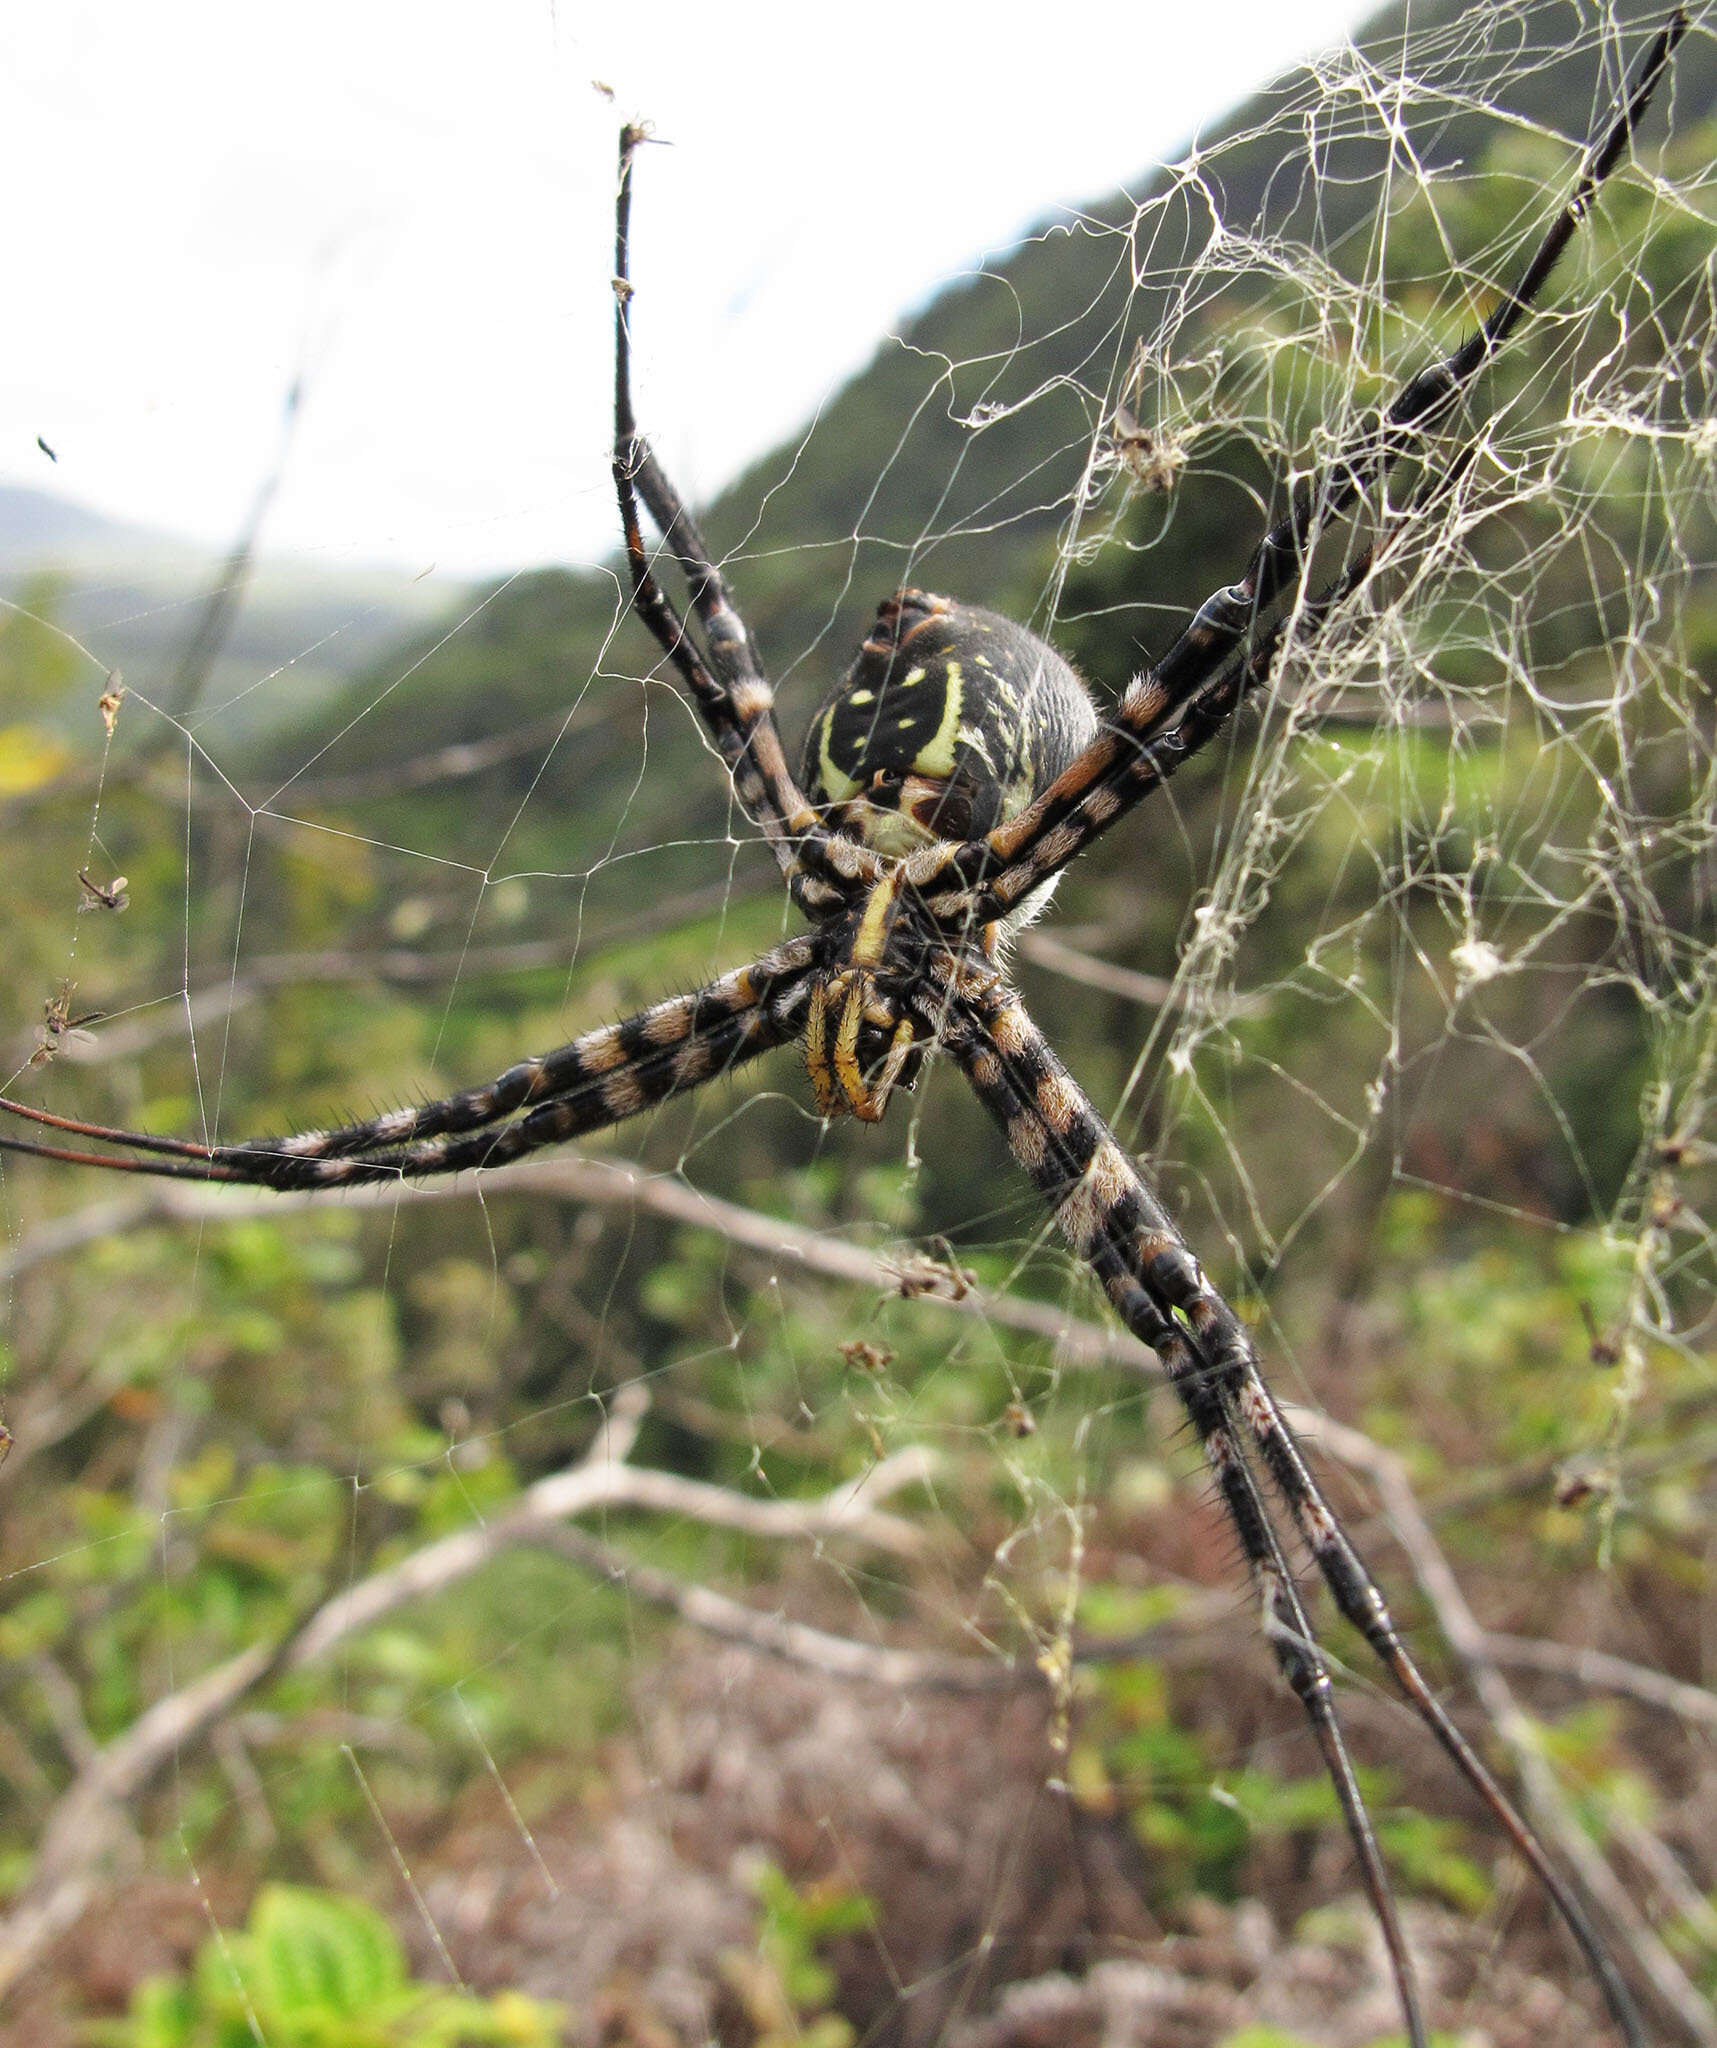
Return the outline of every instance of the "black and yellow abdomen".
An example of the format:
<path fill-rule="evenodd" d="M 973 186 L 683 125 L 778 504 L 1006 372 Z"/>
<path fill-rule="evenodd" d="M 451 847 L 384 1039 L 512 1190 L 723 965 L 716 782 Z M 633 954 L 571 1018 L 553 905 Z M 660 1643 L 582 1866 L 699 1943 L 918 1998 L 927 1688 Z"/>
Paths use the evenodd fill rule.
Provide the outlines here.
<path fill-rule="evenodd" d="M 807 737 L 801 780 L 814 805 L 861 804 L 850 822 L 878 852 L 900 857 L 933 838 L 961 841 L 979 837 L 1021 812 L 1097 735 L 1097 716 L 1084 684 L 1068 663 L 1035 636 L 998 614 L 909 588 L 885 600 L 856 661 L 819 709 Z"/>

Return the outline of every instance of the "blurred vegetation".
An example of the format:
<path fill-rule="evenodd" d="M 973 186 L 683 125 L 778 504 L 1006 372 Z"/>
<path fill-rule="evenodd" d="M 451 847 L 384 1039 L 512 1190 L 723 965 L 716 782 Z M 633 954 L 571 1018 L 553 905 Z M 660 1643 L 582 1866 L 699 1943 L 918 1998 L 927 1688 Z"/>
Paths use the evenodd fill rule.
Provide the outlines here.
<path fill-rule="evenodd" d="M 1565 338 L 1547 321 L 1498 366 L 1477 407 L 1501 418 L 1457 564 L 1392 563 L 1360 673 L 1288 671 L 1269 705 L 1066 878 L 1054 931 L 1112 968 L 1180 973 L 1181 1001 L 1159 1011 L 1021 962 L 1032 1009 L 1260 1331 L 1284 1394 L 1322 1402 L 1400 1454 L 1473 1603 L 1493 1627 L 1608 1648 L 1698 1682 L 1709 1674 L 1711 1291 L 1709 688 L 1717 646 L 1711 498 L 1672 466 L 1708 384 L 1711 223 L 1630 180 L 1611 191 L 1554 291 L 1595 313 Z M 632 1462 L 759 1498 L 815 1498 L 905 1446 L 936 1450 L 925 1557 L 796 1553 L 682 1517 L 613 1513 L 601 1534 L 622 1555 L 853 1637 L 1035 1658 L 1165 1625 L 1233 1565 L 1168 1406 L 1122 1368 L 1074 1368 L 1054 1341 L 772 1259 L 648 1207 L 489 1186 L 479 1201 L 246 1205 L 229 1221 L 121 1211 L 137 1188 L 9 1160 L 7 1597 L 0 1618 L 0 1884 L 22 1897 L 57 1799 L 160 1698 L 260 1643 L 283 1649 L 229 1742 L 190 1742 L 129 1815 L 146 1868 L 341 1889 L 316 1941 L 365 1953 L 403 2016 L 422 1989 L 355 1895 L 387 1899 L 390 1843 L 429 1865 L 444 1817 L 503 1781 L 525 1828 L 574 1800 L 595 1813 L 677 1625 L 588 1564 L 545 1548 L 501 1549 L 476 1578 L 395 1608 L 324 1663 L 291 1663 L 293 1632 L 340 1590 L 504 1513 L 528 1485 L 587 1453 L 619 1389 L 649 1389 Z M 108 741 L 92 675 L 51 630 L 53 588 L 0 619 L 0 768 L 13 1092 L 102 1121 L 187 1134 L 297 1128 L 448 1090 L 761 951 L 785 928 L 779 893 L 689 717 L 618 610 L 615 580 L 541 571 L 358 676 L 304 728 L 167 764 L 123 703 Z M 1511 249 L 1567 157 L 1523 129 L 1468 175 L 1407 198 L 1372 245 L 1377 175 L 1333 151 L 1316 191 L 1318 243 L 1353 281 L 1193 266 L 1132 288 L 1131 265 L 1193 241 L 1189 197 L 1163 199 L 1146 249 L 1119 201 L 942 299 L 789 449 L 710 510 L 753 626 L 803 711 L 880 592 L 908 577 L 1042 617 L 1090 676 L 1117 688 L 1236 558 L 1325 418 L 1350 418 L 1472 316 L 1447 251 Z M 696 1187 L 813 1237 L 901 1256 L 937 1243 L 980 1290 L 1102 1321 L 973 1101 L 942 1073 L 880 1134 L 821 1129 L 787 1058 L 579 1149 Z M 1135 1844 L 1161 1926 L 1197 1897 L 1314 1902 L 1340 1863 L 1340 1816 L 1236 1606 L 1236 1626 L 1209 1645 L 1082 1672 L 1066 1693 L 1068 1798 Z M 1548 1681 L 1532 1691 L 1560 1777 L 1601 1841 L 1649 1829 L 1713 1886 L 1700 1750 L 1641 1713 Z M 738 2036 L 846 2048 L 832 1948 L 887 1917 L 814 1841 L 756 1879 L 758 1943 L 726 1976 Z M 1358 1743 L 1384 1849 L 1405 1889 L 1468 1916 L 1495 1911 L 1498 1850 L 1384 1718 L 1359 1715 Z M 127 2048 L 239 2038 L 234 1971 L 262 2012 L 261 1961 L 312 1893 L 269 1888 L 249 1924 L 104 2032 Z M 1157 425 L 1186 437 L 1187 465 L 1168 499 L 1080 478 L 1137 343 L 1172 309 Z M 1273 135 L 1221 152 L 1226 213 L 1251 219 L 1281 154 Z M 1570 438 L 1567 396 L 1600 360 L 1639 411 Z M 1696 1915 L 1660 1915 L 1687 1968 L 1712 1988 L 1717 1957 Z M 1691 182 L 1717 152 L 1717 127 L 1683 122 L 1665 170 Z M 531 2007 L 474 2034 L 444 1993 L 445 2038 L 536 2040 Z M 1654 579 L 1681 601 L 1678 650 L 1653 665 Z M 55 1226 L 107 1200 L 114 1219 L 56 1256 Z M 1482 130 L 1467 115 L 1436 128 L 1431 163 L 1452 162 Z M 1282 248 L 1311 233 L 1309 196 L 1279 223 Z M 102 1015 L 89 1046 L 43 1017 Z M 103 909 L 79 872 L 129 899 Z"/>
<path fill-rule="evenodd" d="M 400 1944 L 381 1916 L 358 1900 L 272 1884 L 260 1891 L 244 1932 L 211 1935 L 188 1977 L 152 1979 L 137 1990 L 126 2020 L 95 2025 L 89 2039 L 100 2048 L 247 2048 L 260 2037 L 282 2048 L 549 2048 L 561 2036 L 557 2014 L 512 1992 L 487 2000 L 410 1982 Z"/>

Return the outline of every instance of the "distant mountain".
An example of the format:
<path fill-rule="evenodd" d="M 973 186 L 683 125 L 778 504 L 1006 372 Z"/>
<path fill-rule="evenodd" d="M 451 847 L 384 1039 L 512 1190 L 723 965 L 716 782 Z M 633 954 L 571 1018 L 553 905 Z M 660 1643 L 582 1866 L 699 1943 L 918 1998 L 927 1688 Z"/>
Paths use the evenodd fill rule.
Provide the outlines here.
<path fill-rule="evenodd" d="M 108 517 L 48 491 L 0 485 L 0 593 L 46 610 L 105 667 L 121 671 L 130 685 L 158 701 L 172 701 L 173 683 L 194 637 L 206 624 L 210 597 L 228 569 L 223 558 L 179 537 Z M 395 570 L 334 568 L 307 558 L 264 555 L 254 564 L 199 697 L 202 717 L 221 717 L 226 738 L 249 737 L 309 717 L 349 680 L 456 603 L 459 590 L 442 579 L 414 580 Z M 257 678 L 290 668 L 292 688 L 254 691 Z"/>
<path fill-rule="evenodd" d="M 109 518 L 55 494 L 30 488 L 0 485 L 0 576 L 11 582 L 17 574 L 84 554 L 107 554 L 110 558 L 128 550 L 141 553 L 175 545 L 143 529 Z"/>

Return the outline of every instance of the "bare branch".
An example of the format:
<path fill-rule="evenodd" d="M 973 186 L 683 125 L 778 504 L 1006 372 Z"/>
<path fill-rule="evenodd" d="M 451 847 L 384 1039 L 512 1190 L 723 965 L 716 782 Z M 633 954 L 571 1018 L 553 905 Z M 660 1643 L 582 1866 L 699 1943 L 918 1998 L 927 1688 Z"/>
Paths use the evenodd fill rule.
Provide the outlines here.
<path fill-rule="evenodd" d="M 1016 948 L 1031 963 L 1077 984 L 1111 994 L 1153 1010 L 1184 1008 L 1193 1000 L 1194 992 L 1189 984 L 1119 966 L 1040 929 L 1034 927 L 1021 934 Z M 1247 1016 L 1259 1014 L 1264 1006 L 1259 997 L 1243 996 L 1228 999 L 1226 1015 Z"/>
<path fill-rule="evenodd" d="M 1717 1730 L 1717 1693 L 1593 1648 L 1507 1634 L 1487 1633 L 1486 1640 L 1494 1661 L 1512 1668 L 1539 1671 L 1570 1679 L 1585 1692 L 1607 1691 L 1621 1694 L 1673 1715 L 1693 1725 Z"/>
<path fill-rule="evenodd" d="M 380 1208 L 525 1193 L 607 1208 L 649 1213 L 687 1226 L 715 1230 L 738 1248 L 821 1277 L 890 1294 L 898 1291 L 898 1269 L 885 1255 L 703 1193 L 679 1178 L 653 1174 L 631 1163 L 568 1155 L 445 1182 L 354 1188 L 341 1197 L 347 1205 Z M 100 1203 L 28 1233 L 0 1258 L 0 1282 L 122 1230 L 162 1223 L 193 1224 L 287 1214 L 328 1204 L 315 1194 L 254 1193 L 160 1181 L 133 1197 Z M 973 1288 L 960 1298 L 935 1294 L 919 1297 L 962 1316 L 1052 1342 L 1063 1360 L 1078 1364 L 1116 1363 L 1136 1372 L 1151 1372 L 1151 1355 L 1123 1330 L 1086 1322 L 1046 1303 Z"/>
<path fill-rule="evenodd" d="M 521 974 L 544 969 L 567 970 L 573 959 L 564 937 L 435 951 L 396 946 L 258 955 L 221 980 L 138 1006 L 120 1018 L 66 1037 L 54 1057 L 63 1064 L 105 1067 L 139 1056 L 157 1045 L 213 1027 L 280 987 L 294 988 L 313 983 L 357 983 L 442 988 L 484 976 Z M 737 901 L 763 893 L 729 879 L 639 907 L 624 925 L 587 935 L 576 948 L 580 961 L 593 962 L 611 945 L 634 946 L 640 937 L 732 909 Z M 17 1040 L 9 1057 L 14 1065 L 24 1065 L 36 1044 L 34 1030 Z"/>
<path fill-rule="evenodd" d="M 1015 1664 L 1000 1658 L 943 1656 L 842 1637 L 771 1612 L 762 1612 L 699 1584 L 683 1582 L 654 1567 L 637 1562 L 579 1529 L 560 1524 L 544 1531 L 535 1541 L 584 1569 L 624 1588 L 628 1595 L 671 1612 L 704 1633 L 817 1672 L 841 1682 L 860 1682 L 897 1690 L 928 1690 L 970 1693 L 1014 1690 L 1043 1685 L 1042 1674 L 1033 1666 Z"/>
<path fill-rule="evenodd" d="M 1184 993 L 1173 980 L 1125 968 L 1085 952 L 1063 940 L 1034 928 L 1021 934 L 1017 951 L 1033 964 L 1083 986 L 1109 993 L 1151 1009 L 1165 1009 L 1185 1000 Z"/>

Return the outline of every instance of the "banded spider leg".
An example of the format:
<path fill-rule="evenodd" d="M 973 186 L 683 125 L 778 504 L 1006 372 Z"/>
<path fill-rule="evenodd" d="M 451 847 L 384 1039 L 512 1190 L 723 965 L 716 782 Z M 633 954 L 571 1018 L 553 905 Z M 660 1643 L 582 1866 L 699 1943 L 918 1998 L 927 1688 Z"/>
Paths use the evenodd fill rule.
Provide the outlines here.
<path fill-rule="evenodd" d="M 979 841 L 930 847 L 909 861 L 909 879 L 938 921 L 953 928 L 963 918 L 976 928 L 1005 915 L 1116 823 L 1156 784 L 1143 752 L 1231 657 L 1243 657 L 1265 629 L 1271 610 L 1302 577 L 1321 535 L 1361 506 L 1405 456 L 1420 449 L 1527 315 L 1605 180 L 1619 163 L 1689 23 L 1685 8 L 1676 8 L 1647 49 L 1621 105 L 1600 138 L 1589 146 L 1569 196 L 1546 230 L 1519 278 L 1483 323 L 1446 358 L 1410 378 L 1378 420 L 1357 433 L 1327 471 L 1298 490 L 1287 514 L 1266 532 L 1237 581 L 1207 597 L 1160 661 L 1130 684 L 1100 736 L 1029 808 Z"/>
<path fill-rule="evenodd" d="M 1488 1808 L 1545 1888 L 1596 1979 L 1628 2048 L 1643 2048 L 1646 2037 L 1634 2002 L 1578 1896 L 1445 1710 L 1407 1650 L 1383 1594 L 1331 1508 L 1261 1371 L 1251 1339 L 1236 1314 L 1212 1284 L 1142 1176 L 1000 976 L 966 966 L 950 970 L 955 991 L 943 1039 L 1046 1203 L 1073 1252 L 1093 1268 L 1119 1318 L 1160 1360 L 1197 1436 L 1259 1593 L 1264 1633 L 1284 1679 L 1302 1704 L 1337 1794 L 1390 1954 L 1411 2042 L 1419 2048 L 1428 2040 L 1413 1970 L 1375 1837 L 1341 1734 L 1328 1669 L 1247 1448 L 1248 1440 L 1344 1618 L 1363 1636 L 1409 1705 Z"/>
<path fill-rule="evenodd" d="M 610 1126 L 737 1068 L 798 1036 L 803 1028 L 813 954 L 809 939 L 799 938 L 688 995 L 669 998 L 619 1022 L 585 1033 L 546 1054 L 518 1063 L 491 1082 L 428 1104 L 395 1110 L 338 1128 L 223 1144 L 156 1136 L 74 1119 L 0 1096 L 0 1110 L 39 1126 L 122 1150 L 93 1152 L 0 1134 L 0 1150 L 161 1177 L 310 1190 L 495 1168 L 533 1152 Z"/>

